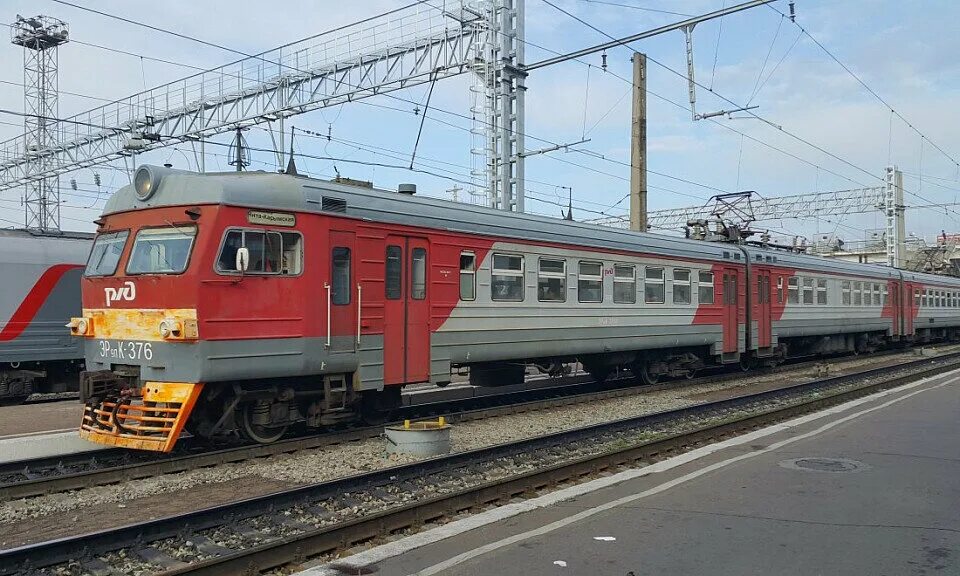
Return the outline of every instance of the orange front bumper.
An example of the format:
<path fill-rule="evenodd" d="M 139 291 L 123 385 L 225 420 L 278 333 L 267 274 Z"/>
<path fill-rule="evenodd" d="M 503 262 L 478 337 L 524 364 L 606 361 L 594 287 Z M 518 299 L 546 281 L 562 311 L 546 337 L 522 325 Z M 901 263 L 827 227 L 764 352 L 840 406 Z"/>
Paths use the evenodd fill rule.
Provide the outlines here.
<path fill-rule="evenodd" d="M 144 450 L 167 452 L 171 451 L 178 439 L 203 387 L 202 383 L 147 382 L 141 390 L 141 396 L 120 402 L 105 401 L 97 405 L 86 405 L 80 427 L 80 437 L 89 441 L 102 444 Z"/>

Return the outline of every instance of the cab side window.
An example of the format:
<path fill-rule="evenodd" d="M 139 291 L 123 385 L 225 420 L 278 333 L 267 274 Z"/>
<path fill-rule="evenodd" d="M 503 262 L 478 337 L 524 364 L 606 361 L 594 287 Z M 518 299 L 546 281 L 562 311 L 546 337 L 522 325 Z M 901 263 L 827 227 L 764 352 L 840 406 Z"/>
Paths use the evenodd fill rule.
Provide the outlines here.
<path fill-rule="evenodd" d="M 249 263 L 245 274 L 271 274 L 294 275 L 301 273 L 303 259 L 302 238 L 300 234 L 295 232 L 281 232 L 269 230 L 248 230 L 232 229 L 225 233 L 215 267 L 219 273 L 236 273 L 236 255 L 239 248 L 246 247 L 249 253 Z"/>

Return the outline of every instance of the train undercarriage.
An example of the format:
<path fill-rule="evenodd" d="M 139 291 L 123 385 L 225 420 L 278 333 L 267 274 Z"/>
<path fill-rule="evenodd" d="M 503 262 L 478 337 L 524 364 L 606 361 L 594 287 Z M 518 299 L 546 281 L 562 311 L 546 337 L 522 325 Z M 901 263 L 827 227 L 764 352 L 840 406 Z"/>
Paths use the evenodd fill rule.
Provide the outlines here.
<path fill-rule="evenodd" d="M 61 361 L 29 362 L 13 362 L 0 364 L 0 404 L 19 404 L 35 393 L 52 393 L 71 392 L 77 390 L 77 377 L 83 367 L 83 362 L 78 360 L 65 360 Z"/>
<path fill-rule="evenodd" d="M 379 390 L 357 391 L 351 374 L 202 384 L 153 382 L 140 383 L 138 366 L 115 365 L 111 371 L 83 372 L 81 380 L 81 399 L 86 407 L 80 433 L 95 441 L 129 447 L 166 451 L 171 448 L 183 430 L 200 439 L 238 438 L 255 443 L 274 443 L 293 428 L 325 429 L 353 423 L 378 424 L 388 420 L 391 410 L 401 405 L 401 386 L 392 386 Z M 627 371 L 648 386 L 666 379 L 689 379 L 706 369 L 722 366 L 724 357 L 711 355 L 708 346 L 660 350 L 608 353 L 574 357 L 554 357 L 453 367 L 462 374 L 469 374 L 469 383 L 478 387 L 522 383 L 529 367 L 555 378 L 582 369 L 600 384 L 617 373 Z M 960 339 L 959 329 L 926 329 L 909 340 L 888 338 L 884 333 L 863 333 L 810 337 L 782 338 L 778 345 L 756 354 L 741 354 L 736 361 L 744 371 L 757 367 L 771 367 L 788 360 L 814 356 L 869 353 L 885 348 Z"/>

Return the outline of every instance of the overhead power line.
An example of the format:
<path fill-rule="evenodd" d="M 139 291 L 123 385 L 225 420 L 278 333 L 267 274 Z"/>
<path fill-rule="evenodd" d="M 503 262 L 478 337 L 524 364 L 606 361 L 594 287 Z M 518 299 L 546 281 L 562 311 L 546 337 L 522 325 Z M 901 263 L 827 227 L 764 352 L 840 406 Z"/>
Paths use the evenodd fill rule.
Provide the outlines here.
<path fill-rule="evenodd" d="M 805 29 L 801 24 L 797 23 L 795 19 L 790 20 L 798 27 L 802 34 L 809 38 L 812 41 L 826 54 L 854 79 L 866 90 L 923 139 L 928 142 L 955 165 L 956 167 L 960 168 L 960 162 L 923 133 L 890 104 L 877 92 L 863 81 L 862 78 L 843 62 L 816 38 Z M 787 17 L 784 13 L 772 5 L 767 5 L 773 10 L 778 13 L 783 17 Z"/>

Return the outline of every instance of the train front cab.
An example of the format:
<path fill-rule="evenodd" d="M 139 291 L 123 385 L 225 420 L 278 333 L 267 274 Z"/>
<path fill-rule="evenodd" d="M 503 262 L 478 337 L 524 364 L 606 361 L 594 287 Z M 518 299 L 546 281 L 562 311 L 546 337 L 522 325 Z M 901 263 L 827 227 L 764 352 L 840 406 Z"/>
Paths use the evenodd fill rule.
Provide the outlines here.
<path fill-rule="evenodd" d="M 201 227 L 180 208 L 155 209 L 148 217 L 141 213 L 115 214 L 103 220 L 81 280 L 82 316 L 72 319 L 68 325 L 73 336 L 83 338 L 87 369 L 81 376 L 81 399 L 85 405 L 80 428 L 80 437 L 100 444 L 159 451 L 170 451 L 183 430 L 191 410 L 204 388 L 198 380 L 175 377 L 192 369 L 183 360 L 190 357 L 199 337 L 193 258 L 204 238 Z M 169 372 L 174 378 L 156 377 Z"/>

